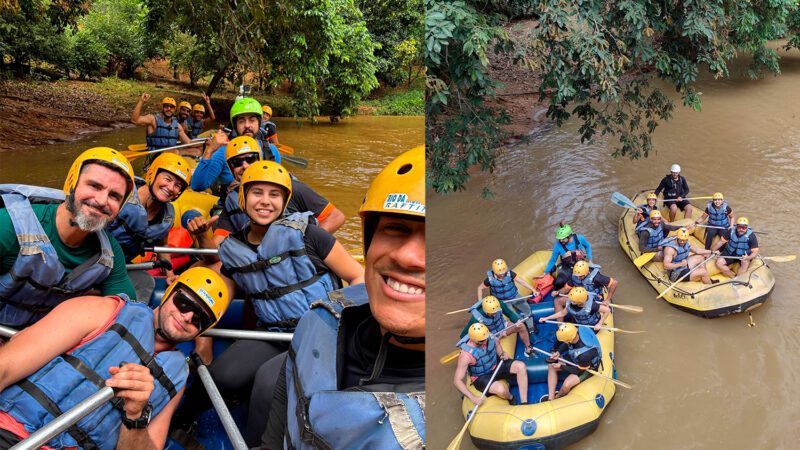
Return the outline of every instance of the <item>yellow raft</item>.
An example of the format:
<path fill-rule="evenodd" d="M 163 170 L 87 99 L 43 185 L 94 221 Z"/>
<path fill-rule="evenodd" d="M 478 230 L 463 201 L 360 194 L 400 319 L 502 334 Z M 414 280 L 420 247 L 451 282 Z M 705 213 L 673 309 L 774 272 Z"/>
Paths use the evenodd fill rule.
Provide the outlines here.
<path fill-rule="evenodd" d="M 512 355 L 517 348 L 515 358 L 528 364 L 529 392 L 527 405 L 512 405 L 508 402 L 495 396 L 488 397 L 479 408 L 468 429 L 473 443 L 480 449 L 555 449 L 565 447 L 592 433 L 597 427 L 601 416 L 614 396 L 616 387 L 612 382 L 601 377 L 592 376 L 582 382 L 564 397 L 555 400 L 538 403 L 541 395 L 547 392 L 547 365 L 542 356 L 537 354 L 526 359 L 521 344 L 517 345 L 517 335 L 514 334 L 501 340 L 504 350 Z M 530 282 L 534 276 L 542 273 L 551 255 L 551 251 L 537 251 L 513 269 L 520 276 Z M 600 330 L 597 334 L 602 350 L 602 364 L 598 372 L 609 377 L 614 377 L 614 336 L 612 331 Z M 538 324 L 539 329 L 531 339 L 536 347 L 549 352 L 554 340 L 555 324 Z M 553 313 L 553 298 L 548 294 L 539 304 L 531 305 L 536 319 Z M 475 405 L 465 397 L 462 403 L 462 412 L 465 418 Z M 613 328 L 613 312 L 607 319 L 605 325 Z M 468 381 L 468 387 L 473 394 L 480 396 L 479 392 Z M 521 296 L 530 292 L 526 289 L 518 286 Z"/>
<path fill-rule="evenodd" d="M 698 280 L 680 282 L 662 298 L 677 308 L 707 318 L 712 318 L 752 310 L 765 302 L 775 285 L 775 279 L 771 270 L 762 258 L 752 260 L 748 271 L 741 276 L 732 279 L 721 273 L 715 264 L 715 258 L 705 264 L 710 277 L 720 283 L 707 285 Z M 619 242 L 624 252 L 633 260 L 641 255 L 638 238 L 633 221 L 635 210 L 626 208 L 619 221 Z M 639 271 L 656 290 L 659 294 L 672 284 L 661 262 L 650 261 L 642 266 Z M 706 228 L 698 227 L 693 230 L 690 240 L 692 244 L 704 248 Z M 689 224 L 700 217 L 705 207 L 705 201 L 693 205 L 693 218 L 676 220 L 676 224 L 683 222 Z M 648 190 L 643 190 L 631 199 L 636 205 L 645 204 Z M 662 215 L 668 219 L 668 208 L 661 208 Z M 738 268 L 738 262 L 730 267 L 735 273 Z M 682 218 L 683 212 L 679 211 L 677 219 Z"/>

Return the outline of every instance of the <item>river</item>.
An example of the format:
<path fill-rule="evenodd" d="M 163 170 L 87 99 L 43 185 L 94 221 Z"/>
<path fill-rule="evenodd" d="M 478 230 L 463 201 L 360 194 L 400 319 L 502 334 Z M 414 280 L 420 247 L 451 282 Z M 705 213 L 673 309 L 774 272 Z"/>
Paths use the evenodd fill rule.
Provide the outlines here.
<path fill-rule="evenodd" d="M 661 300 L 618 246 L 617 228 L 622 209 L 608 201 L 613 190 L 631 196 L 643 188 L 655 188 L 672 163 L 680 163 L 693 195 L 706 196 L 721 190 L 737 216 L 748 215 L 753 227 L 769 233 L 759 238 L 762 255 L 798 254 L 798 220 L 792 202 L 800 197 L 797 167 L 800 162 L 800 54 L 781 52 L 782 75 L 751 82 L 741 75 L 749 61 L 744 57 L 732 64 L 732 79 L 716 80 L 705 74 L 697 89 L 703 93 L 702 113 L 683 107 L 673 88 L 662 86 L 677 104 L 672 120 L 660 126 L 654 136 L 655 155 L 637 161 L 611 158 L 612 147 L 603 141 L 581 145 L 575 121 L 560 128 L 546 124 L 530 135 L 531 141 L 507 149 L 493 175 L 475 174 L 466 192 L 429 197 L 428 246 L 431 263 L 429 274 L 427 386 L 428 449 L 443 449 L 462 427 L 461 397 L 452 384 L 454 365 L 444 366 L 437 360 L 451 351 L 467 316 L 443 315 L 448 311 L 468 307 L 493 259 L 503 257 L 512 267 L 536 250 L 551 249 L 558 221 L 564 220 L 591 242 L 595 262 L 620 282 L 615 302 L 644 306 L 644 314 L 615 313 L 615 327 L 648 331 L 641 335 L 617 335 L 615 353 L 619 378 L 635 386 L 633 390 L 619 389 L 593 434 L 572 447 L 586 449 L 751 449 L 798 448 L 800 412 L 795 395 L 800 378 L 800 347 L 797 263 L 771 264 L 777 282 L 767 304 L 753 311 L 754 327 L 749 327 L 747 313 L 707 320 L 680 311 Z M 497 196 L 491 200 L 481 200 L 480 190 L 487 182 Z M 461 449 L 474 448 L 466 437 Z M 704 208 L 704 200 L 693 203 Z"/>
<path fill-rule="evenodd" d="M 356 116 L 332 125 L 323 117 L 317 125 L 280 118 L 272 119 L 277 124 L 281 143 L 295 148 L 295 155 L 310 160 L 306 170 L 287 165 L 290 171 L 336 205 L 346 215 L 346 222 L 336 233 L 337 238 L 348 249 L 360 249 L 361 232 L 358 209 L 369 182 L 394 157 L 414 146 L 422 144 L 424 139 L 424 118 L 420 116 Z M 70 165 L 75 157 L 88 148 L 99 146 L 126 149 L 128 145 L 144 143 L 144 127 L 134 127 L 93 134 L 74 142 L 41 146 L 30 150 L 0 152 L 0 183 L 22 183 L 61 188 Z M 141 168 L 140 159 L 134 165 Z"/>

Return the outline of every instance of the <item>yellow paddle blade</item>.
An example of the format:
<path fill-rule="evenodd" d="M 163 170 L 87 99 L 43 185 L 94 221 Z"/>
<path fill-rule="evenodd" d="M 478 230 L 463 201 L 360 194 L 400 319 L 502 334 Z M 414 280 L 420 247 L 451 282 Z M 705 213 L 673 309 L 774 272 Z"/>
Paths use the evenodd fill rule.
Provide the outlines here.
<path fill-rule="evenodd" d="M 295 152 L 294 148 L 290 146 L 282 144 L 274 144 L 278 149 L 280 153 L 285 154 L 293 155 Z"/>
<path fill-rule="evenodd" d="M 777 262 L 788 262 L 793 261 L 796 259 L 796 255 L 787 255 L 783 256 L 764 257 L 761 259 Z"/>
<path fill-rule="evenodd" d="M 138 152 L 143 151 L 147 149 L 147 145 L 145 144 L 133 144 L 128 146 L 128 151 L 134 152 Z"/>
<path fill-rule="evenodd" d="M 132 161 L 143 156 L 147 155 L 149 153 L 146 151 L 122 151 L 121 153 L 130 161 Z"/>
<path fill-rule="evenodd" d="M 464 425 L 459 433 L 451 442 L 448 446 L 446 450 L 457 450 L 459 449 L 464 436 L 468 428 L 470 422 L 468 420 Z"/>
<path fill-rule="evenodd" d="M 634 263 L 637 268 L 640 268 L 645 264 L 649 262 L 655 257 L 657 253 L 655 252 L 647 252 L 634 259 Z"/>
<path fill-rule="evenodd" d="M 445 365 L 449 364 L 457 359 L 461 351 L 457 349 L 450 353 L 440 358 L 440 363 L 444 365 Z"/>
<path fill-rule="evenodd" d="M 632 389 L 634 387 L 632 386 L 619 380 L 604 375 L 590 368 L 586 370 L 593 375 L 601 377 L 610 381 L 615 384 L 628 389 Z"/>
<path fill-rule="evenodd" d="M 614 308 L 630 312 L 641 313 L 643 312 L 643 308 L 639 306 L 631 305 L 623 305 L 612 303 L 609 305 Z"/>

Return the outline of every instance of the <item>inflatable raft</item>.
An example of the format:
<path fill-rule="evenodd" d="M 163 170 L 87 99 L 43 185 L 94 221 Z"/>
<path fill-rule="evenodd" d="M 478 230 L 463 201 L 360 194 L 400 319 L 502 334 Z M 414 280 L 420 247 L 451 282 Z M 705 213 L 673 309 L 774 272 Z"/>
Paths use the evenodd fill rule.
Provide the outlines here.
<path fill-rule="evenodd" d="M 565 447 L 592 433 L 597 428 L 601 416 L 615 395 L 616 387 L 612 382 L 601 377 L 592 376 L 582 382 L 564 397 L 539 403 L 539 399 L 547 393 L 547 364 L 544 355 L 536 354 L 526 359 L 523 346 L 515 333 L 501 340 L 504 350 L 526 364 L 529 382 L 528 397 L 529 405 L 512 405 L 508 402 L 495 396 L 488 397 L 478 410 L 468 430 L 474 445 L 481 449 L 556 449 Z M 534 276 L 542 273 L 551 255 L 551 251 L 537 251 L 512 270 L 530 282 Z M 614 336 L 612 331 L 600 330 L 597 335 L 602 349 L 602 365 L 597 371 L 608 377 L 615 377 L 614 359 Z M 538 324 L 538 332 L 530 337 L 534 347 L 549 351 L 554 347 L 556 324 Z M 536 320 L 554 312 L 552 293 L 548 293 L 538 304 L 530 304 Z M 462 413 L 466 417 L 475 405 L 465 397 L 462 403 Z M 519 402 L 519 388 L 515 385 L 510 388 L 516 402 Z M 612 313 L 607 319 L 605 325 L 613 328 L 614 317 Z M 473 394 L 480 396 L 479 392 L 468 382 L 468 387 Z M 559 378 L 558 389 L 566 374 L 562 371 Z M 529 292 L 525 288 L 519 287 L 521 296 Z"/>
<path fill-rule="evenodd" d="M 715 284 L 707 285 L 698 280 L 681 282 L 661 298 L 677 308 L 705 318 L 712 318 L 751 310 L 765 303 L 775 284 L 774 274 L 764 260 L 759 258 L 752 260 L 748 271 L 741 276 L 732 279 L 719 272 L 714 258 L 705 264 L 711 278 L 719 282 Z M 626 208 L 619 221 L 619 242 L 624 252 L 633 260 L 641 255 L 638 236 L 635 232 L 633 221 L 635 210 Z M 638 269 L 659 294 L 672 284 L 662 263 L 650 261 Z M 698 227 L 693 230 L 690 239 L 693 245 L 704 247 L 706 228 Z M 690 223 L 699 218 L 705 208 L 705 201 L 694 203 L 693 218 L 676 220 L 675 224 Z M 642 190 L 631 199 L 637 206 L 646 203 L 645 197 L 649 190 Z M 668 209 L 661 208 L 662 215 L 668 219 Z M 730 267 L 735 273 L 738 269 L 739 264 L 735 263 Z M 684 213 L 679 212 L 678 218 Z"/>

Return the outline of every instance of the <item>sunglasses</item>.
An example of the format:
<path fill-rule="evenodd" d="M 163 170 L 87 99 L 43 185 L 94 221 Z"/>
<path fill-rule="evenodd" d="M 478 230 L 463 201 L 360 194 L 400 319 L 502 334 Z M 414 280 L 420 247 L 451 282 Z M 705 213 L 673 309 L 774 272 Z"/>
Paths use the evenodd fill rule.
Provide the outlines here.
<path fill-rule="evenodd" d="M 200 330 L 205 330 L 211 325 L 212 320 L 208 315 L 205 309 L 192 298 L 182 291 L 177 291 L 173 297 L 173 302 L 179 312 L 184 313 L 193 312 L 191 323 Z"/>
<path fill-rule="evenodd" d="M 241 167 L 245 162 L 251 165 L 260 160 L 259 155 L 254 153 L 250 153 L 250 154 L 239 156 L 230 160 L 229 165 L 234 169 Z"/>

